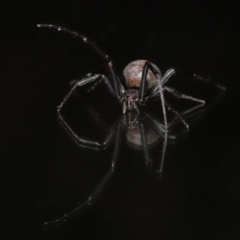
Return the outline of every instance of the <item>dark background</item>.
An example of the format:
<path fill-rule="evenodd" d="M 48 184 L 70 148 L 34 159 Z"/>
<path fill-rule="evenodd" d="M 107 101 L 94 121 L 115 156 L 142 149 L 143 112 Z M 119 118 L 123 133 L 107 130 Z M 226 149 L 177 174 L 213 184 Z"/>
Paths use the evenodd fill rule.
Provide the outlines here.
<path fill-rule="evenodd" d="M 115 1 L 77 1 L 55 2 L 32 0 L 2 2 L 1 11 L 2 23 L 0 43 L 1 69 L 0 73 L 1 151 L 1 194 L 0 233 L 3 239 L 172 239 L 239 239 L 240 209 L 240 157 L 239 124 L 240 50 L 240 23 L 238 7 L 230 4 L 222 5 L 205 4 L 198 1 L 188 2 L 138 1 L 125 2 Z M 67 36 L 50 30 L 36 28 L 36 23 L 52 23 L 73 29 L 90 37 L 112 57 L 117 72 L 121 75 L 122 70 L 127 63 L 136 59 L 148 59 L 155 63 L 164 71 L 174 65 L 210 78 L 227 87 L 224 99 L 217 105 L 212 108 L 202 122 L 192 132 L 189 137 L 168 148 L 163 177 L 159 179 L 146 173 L 142 158 L 142 153 L 131 151 L 125 146 L 121 152 L 114 176 L 100 195 L 92 205 L 71 221 L 55 229 L 43 230 L 43 223 L 61 215 L 70 210 L 94 188 L 108 168 L 109 157 L 85 152 L 77 147 L 67 135 L 57 120 L 56 107 L 68 91 L 70 80 L 101 67 L 103 62 L 91 49 Z"/>

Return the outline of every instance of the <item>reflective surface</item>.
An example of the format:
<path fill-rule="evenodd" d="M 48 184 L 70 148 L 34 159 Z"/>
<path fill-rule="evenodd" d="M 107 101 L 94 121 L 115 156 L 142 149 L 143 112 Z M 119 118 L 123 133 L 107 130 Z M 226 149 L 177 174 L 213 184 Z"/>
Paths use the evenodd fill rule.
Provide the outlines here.
<path fill-rule="evenodd" d="M 126 8 L 125 4 L 108 3 L 109 15 L 101 15 L 105 8 L 100 4 L 77 2 L 72 4 L 52 6 L 29 1 L 24 5 L 14 5 L 6 7 L 6 18 L 1 48 L 1 74 L 0 87 L 1 115 L 1 198 L 2 202 L 0 231 L 4 239 L 184 239 L 238 239 L 239 235 L 240 214 L 239 119 L 238 111 L 240 78 L 239 69 L 239 37 L 235 31 L 239 25 L 238 17 L 233 8 L 218 13 L 201 4 L 165 6 L 155 4 L 149 5 L 143 3 Z M 168 142 L 162 177 L 158 178 L 147 168 L 143 151 L 129 142 L 124 127 L 115 171 L 96 199 L 77 216 L 59 227 L 43 230 L 43 223 L 59 217 L 73 209 L 88 198 L 110 169 L 114 145 L 114 141 L 103 151 L 93 151 L 79 147 L 60 124 L 56 112 L 56 108 L 70 89 L 71 80 L 103 67 L 103 63 L 93 51 L 81 43 L 59 33 L 36 29 L 35 25 L 40 22 L 56 23 L 83 33 L 90 37 L 113 58 L 113 63 L 120 77 L 126 64 L 133 60 L 144 58 L 155 62 L 163 73 L 170 67 L 177 66 L 211 79 L 228 88 L 223 98 L 203 112 L 196 121 L 191 121 L 191 131 L 173 144 Z M 82 92 L 78 89 L 64 110 L 65 118 L 78 134 L 86 134 L 93 139 L 103 139 L 121 118 L 121 107 L 106 93 L 99 92 L 94 97 L 87 100 L 91 107 L 98 110 L 97 114 L 107 131 L 92 127 L 90 132 L 86 127 L 86 114 L 82 111 Z M 184 80 L 179 80 L 175 87 L 185 93 L 199 94 L 213 102 L 218 93 L 207 92 L 208 87 L 196 85 Z M 160 158 L 164 139 L 159 137 L 159 142 L 149 148 L 149 156 L 154 159 Z M 176 107 L 182 108 L 186 105 L 176 101 Z M 99 106 L 104 102 L 104 107 Z"/>

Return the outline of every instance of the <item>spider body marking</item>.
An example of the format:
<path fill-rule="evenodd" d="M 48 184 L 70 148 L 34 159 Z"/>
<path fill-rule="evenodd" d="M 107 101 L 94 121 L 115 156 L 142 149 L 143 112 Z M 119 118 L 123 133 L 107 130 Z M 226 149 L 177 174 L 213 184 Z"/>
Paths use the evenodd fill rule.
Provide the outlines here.
<path fill-rule="evenodd" d="M 177 98 L 189 100 L 197 103 L 199 107 L 205 105 L 205 101 L 179 92 L 171 87 L 166 86 L 166 83 L 170 80 L 173 75 L 180 74 L 199 80 L 204 81 L 224 90 L 225 88 L 220 86 L 213 82 L 204 79 L 194 74 L 190 74 L 174 68 L 168 69 L 162 77 L 159 67 L 147 60 L 137 60 L 130 63 L 126 66 L 123 72 L 125 79 L 126 86 L 124 86 L 116 74 L 114 70 L 112 61 L 108 55 L 98 47 L 95 43 L 85 36 L 74 31 L 56 25 L 48 24 L 38 24 L 37 27 L 49 28 L 63 32 L 73 37 L 81 40 L 88 45 L 102 57 L 106 63 L 107 75 L 97 73 L 88 75 L 85 77 L 77 81 L 70 91 L 65 97 L 58 107 L 58 112 L 60 115 L 60 112 L 65 103 L 76 88 L 87 84 L 91 82 L 98 82 L 103 80 L 112 94 L 116 96 L 119 101 L 122 105 L 122 111 L 124 115 L 128 111 L 135 110 L 138 114 L 140 111 L 138 106 L 143 105 L 151 98 L 155 98 L 161 101 L 161 107 L 163 118 L 165 132 L 168 132 L 167 110 L 168 111 L 172 112 L 184 125 L 188 130 L 189 126 L 182 116 L 176 110 L 172 108 L 170 104 L 165 101 L 164 93 L 168 92 Z"/>

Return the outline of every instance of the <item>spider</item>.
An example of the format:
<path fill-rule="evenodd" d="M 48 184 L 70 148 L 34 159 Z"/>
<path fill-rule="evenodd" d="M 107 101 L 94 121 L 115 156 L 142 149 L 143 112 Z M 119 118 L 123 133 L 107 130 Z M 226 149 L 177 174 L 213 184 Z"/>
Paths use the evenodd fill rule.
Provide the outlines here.
<path fill-rule="evenodd" d="M 126 66 L 123 72 L 125 83 L 122 83 L 114 70 L 112 62 L 108 55 L 104 52 L 93 42 L 85 36 L 65 28 L 59 26 L 48 24 L 38 24 L 37 27 L 49 28 L 64 32 L 72 36 L 80 39 L 94 49 L 106 62 L 107 68 L 107 74 L 97 73 L 89 74 L 74 83 L 70 91 L 64 98 L 58 107 L 57 111 L 60 122 L 78 146 L 92 150 L 103 150 L 108 146 L 110 142 L 114 141 L 114 147 L 113 154 L 111 158 L 111 166 L 109 170 L 88 198 L 71 211 L 52 221 L 45 222 L 45 227 L 47 228 L 59 226 L 78 214 L 93 202 L 109 180 L 113 174 L 119 154 L 121 135 L 124 127 L 127 141 L 130 145 L 142 150 L 146 165 L 152 165 L 152 160 L 149 156 L 148 150 L 153 145 L 157 143 L 160 138 L 163 139 L 161 155 L 156 172 L 161 177 L 168 142 L 175 139 L 181 135 L 185 135 L 189 128 L 188 124 L 183 117 L 188 119 L 192 117 L 196 118 L 195 110 L 200 109 L 200 114 L 204 112 L 201 107 L 205 105 L 205 101 L 188 95 L 183 94 L 170 87 L 166 86 L 166 84 L 172 76 L 178 73 L 182 73 L 198 80 L 210 82 L 194 74 L 190 74 L 174 68 L 169 69 L 162 77 L 160 69 L 152 62 L 145 60 L 137 60 L 130 63 Z M 76 88 L 90 85 L 90 83 L 95 84 L 87 90 L 91 90 L 103 80 L 109 90 L 117 99 L 122 105 L 122 109 L 123 115 L 112 128 L 108 129 L 108 133 L 103 142 L 89 140 L 81 137 L 71 128 L 62 115 L 61 110 Z M 186 99 L 198 103 L 197 106 L 191 108 L 183 112 L 179 113 L 170 106 L 165 100 L 164 92 L 168 92 L 177 98 Z M 140 112 L 140 106 L 144 105 L 151 99 L 160 99 L 163 117 L 163 124 L 157 119 L 146 113 Z M 185 126 L 185 130 L 177 135 L 171 135 L 171 128 L 180 122 Z M 175 115 L 174 121 L 167 121 L 167 109 Z M 92 107 L 87 110 L 92 114 L 92 118 L 96 120 L 94 116 L 94 111 Z M 210 81 L 212 85 L 224 90 L 225 88 Z"/>
<path fill-rule="evenodd" d="M 166 86 L 167 83 L 172 76 L 178 73 L 190 75 L 193 78 L 199 80 L 206 81 L 206 80 L 194 74 L 189 74 L 175 68 L 169 68 L 162 77 L 160 69 L 153 63 L 147 60 L 137 60 L 129 63 L 124 69 L 123 73 L 125 80 L 125 84 L 122 84 L 119 78 L 116 74 L 114 70 L 112 61 L 108 55 L 98 47 L 95 43 L 85 36 L 74 31 L 56 25 L 48 24 L 38 24 L 37 27 L 42 28 L 48 28 L 63 32 L 72 36 L 80 39 L 94 49 L 106 62 L 107 70 L 109 77 L 99 73 L 89 74 L 83 78 L 77 81 L 63 100 L 58 107 L 58 113 L 59 113 L 67 100 L 76 88 L 87 84 L 93 82 L 97 83 L 103 80 L 112 94 L 115 96 L 122 105 L 122 111 L 124 115 L 128 111 L 134 110 L 138 113 L 140 112 L 139 107 L 146 104 L 151 99 L 160 99 L 164 123 L 164 131 L 168 131 L 168 127 L 167 113 L 166 109 L 172 112 L 184 125 L 189 130 L 189 125 L 179 113 L 171 107 L 171 105 L 165 101 L 164 93 L 168 92 L 177 98 L 186 99 L 197 103 L 201 106 L 205 105 L 205 101 L 188 95 L 183 94 L 170 87 Z M 210 82 L 220 88 L 222 87 L 212 82 Z"/>

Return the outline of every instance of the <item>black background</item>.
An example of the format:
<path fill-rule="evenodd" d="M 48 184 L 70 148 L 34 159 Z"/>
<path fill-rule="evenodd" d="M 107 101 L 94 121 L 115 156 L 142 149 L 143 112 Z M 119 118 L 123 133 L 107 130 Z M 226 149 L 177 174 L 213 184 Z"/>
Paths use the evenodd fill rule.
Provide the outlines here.
<path fill-rule="evenodd" d="M 238 7 L 233 5 L 205 4 L 199 1 L 188 2 L 138 1 L 81 1 L 55 2 L 30 0 L 1 2 L 1 11 L 2 23 L 0 43 L 1 69 L 0 73 L 1 149 L 1 192 L 0 233 L 3 239 L 210 239 L 239 239 L 240 209 L 240 154 L 239 127 L 240 47 L 240 23 Z M 100 158 L 94 154 L 90 156 L 80 150 L 65 133 L 57 120 L 56 107 L 61 101 L 69 88 L 69 81 L 102 66 L 102 60 L 86 46 L 62 34 L 48 30 L 35 28 L 37 23 L 51 23 L 67 27 L 85 34 L 96 42 L 112 57 L 116 70 L 119 74 L 127 63 L 136 59 L 148 59 L 157 64 L 164 73 L 169 67 L 176 66 L 206 76 L 227 87 L 225 98 L 213 108 L 188 138 L 168 148 L 163 178 L 157 179 L 145 172 L 144 164 L 140 161 L 142 153 L 126 150 L 121 152 L 115 174 L 98 199 L 92 205 L 71 221 L 55 229 L 43 230 L 43 222 L 62 215 L 73 207 L 91 191 L 107 169 L 104 156 Z"/>

